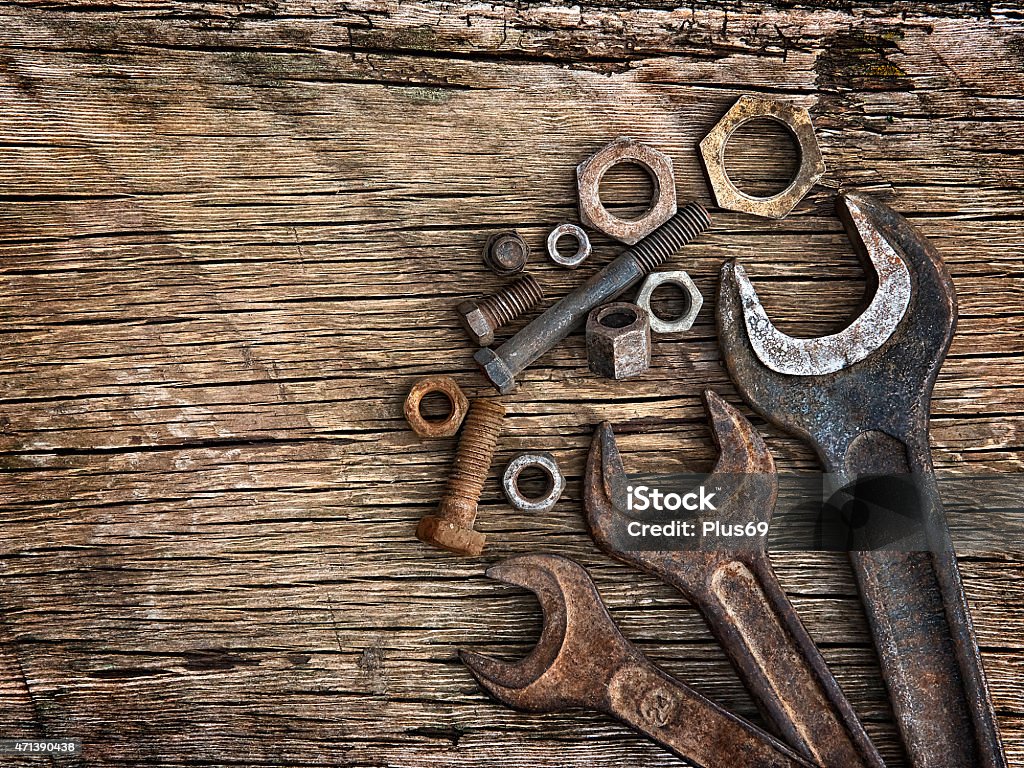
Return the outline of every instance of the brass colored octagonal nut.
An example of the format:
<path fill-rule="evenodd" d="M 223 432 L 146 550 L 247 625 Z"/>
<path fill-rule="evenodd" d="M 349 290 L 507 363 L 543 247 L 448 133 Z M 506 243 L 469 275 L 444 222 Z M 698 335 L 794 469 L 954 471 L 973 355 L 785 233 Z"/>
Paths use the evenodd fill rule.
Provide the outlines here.
<path fill-rule="evenodd" d="M 454 379 L 448 376 L 430 376 L 417 381 L 407 396 L 404 407 L 405 418 L 417 436 L 432 438 L 452 437 L 457 434 L 468 411 L 469 405 L 468 400 Z M 438 393 L 444 395 L 450 403 L 451 411 L 448 417 L 440 421 L 427 420 L 421 413 L 420 406 L 422 399 L 429 393 Z"/>
<path fill-rule="evenodd" d="M 686 271 L 679 270 L 650 273 L 644 282 L 636 299 L 636 304 L 648 312 L 651 331 L 666 334 L 685 332 L 691 328 L 703 304 L 703 297 Z M 676 285 L 683 291 L 686 297 L 685 309 L 681 316 L 670 320 L 663 319 L 653 312 L 650 305 L 652 295 L 657 288 L 664 284 Z"/>
<path fill-rule="evenodd" d="M 808 110 L 787 101 L 745 95 L 740 97 L 700 144 L 702 158 L 716 202 L 721 208 L 776 219 L 785 217 L 822 177 L 826 170 Z M 795 137 L 800 157 L 800 167 L 795 177 L 786 189 L 772 196 L 762 197 L 748 195 L 737 188 L 728 177 L 725 165 L 725 150 L 730 138 L 739 127 L 756 118 L 769 118 L 781 123 Z"/>
<path fill-rule="evenodd" d="M 632 138 L 622 137 L 611 142 L 577 167 L 580 218 L 583 223 L 629 245 L 635 244 L 670 219 L 678 210 L 672 161 L 667 155 Z M 611 214 L 602 203 L 599 194 L 600 182 L 610 168 L 624 162 L 639 165 L 650 174 L 654 188 L 651 207 L 643 216 L 634 220 L 625 220 Z"/>

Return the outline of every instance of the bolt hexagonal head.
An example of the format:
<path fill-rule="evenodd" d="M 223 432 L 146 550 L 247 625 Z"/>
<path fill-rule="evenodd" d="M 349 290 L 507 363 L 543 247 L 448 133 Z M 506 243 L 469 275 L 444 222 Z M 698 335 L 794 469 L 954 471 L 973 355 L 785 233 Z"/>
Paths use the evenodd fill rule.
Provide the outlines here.
<path fill-rule="evenodd" d="M 440 516 L 426 515 L 419 522 L 416 533 L 417 537 L 424 542 L 458 554 L 473 556 L 479 556 L 484 548 L 486 536 L 470 528 L 465 528 Z"/>
<path fill-rule="evenodd" d="M 456 307 L 461 323 L 467 334 L 474 342 L 481 346 L 486 347 L 494 342 L 495 326 L 493 319 L 474 301 L 468 300 L 459 303 Z"/>
<path fill-rule="evenodd" d="M 589 366 L 595 373 L 618 380 L 636 377 L 648 370 L 651 360 L 651 349 L 649 316 L 646 310 L 634 304 L 623 302 L 615 302 L 597 308 L 590 313 L 587 323 L 586 336 Z"/>
<path fill-rule="evenodd" d="M 672 161 L 667 155 L 632 138 L 622 137 L 610 143 L 579 165 L 577 171 L 580 219 L 585 224 L 629 245 L 635 244 L 666 222 L 677 212 L 677 202 Z M 634 220 L 626 220 L 615 216 L 606 209 L 600 198 L 599 189 L 601 180 L 610 168 L 624 162 L 638 165 L 645 169 L 651 177 L 654 189 L 651 206 L 643 216 Z"/>
<path fill-rule="evenodd" d="M 700 151 L 708 178 L 717 203 L 721 208 L 776 219 L 784 218 L 820 179 L 826 170 L 808 110 L 787 101 L 743 95 L 737 101 L 700 143 Z M 725 165 L 725 150 L 730 138 L 741 125 L 758 118 L 774 119 L 785 126 L 797 141 L 800 158 L 800 167 L 795 177 L 786 189 L 774 196 L 758 197 L 746 194 L 737 188 L 728 177 Z"/>
<path fill-rule="evenodd" d="M 474 355 L 474 359 L 484 374 L 498 390 L 502 394 L 507 394 L 513 391 L 516 387 L 514 374 L 503 359 L 493 350 L 487 347 L 483 347 Z"/>

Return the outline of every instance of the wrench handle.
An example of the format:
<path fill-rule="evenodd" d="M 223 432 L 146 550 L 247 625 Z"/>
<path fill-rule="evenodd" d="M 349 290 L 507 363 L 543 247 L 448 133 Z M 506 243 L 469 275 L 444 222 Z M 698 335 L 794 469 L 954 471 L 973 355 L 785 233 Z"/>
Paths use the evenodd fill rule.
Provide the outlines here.
<path fill-rule="evenodd" d="M 878 452 L 874 461 L 862 456 L 847 456 L 840 482 L 864 473 L 912 474 L 921 485 L 922 515 L 929 551 L 851 551 L 850 557 L 878 654 L 893 710 L 912 765 L 918 768 L 1006 768 L 1007 764 L 961 578 L 934 475 L 925 433 L 919 445 L 907 446 L 897 440 L 874 439 L 888 450 Z"/>
<path fill-rule="evenodd" d="M 747 722 L 736 717 L 691 689 L 675 681 L 637 653 L 615 672 L 608 686 L 607 712 L 699 768 L 812 768 L 811 764 L 801 758 L 773 737 Z"/>
<path fill-rule="evenodd" d="M 715 568 L 700 593 L 694 596 L 703 614 L 749 690 L 779 734 L 802 755 L 827 768 L 884 768 L 881 758 L 782 588 L 765 553 L 757 553 L 748 563 L 729 559 Z"/>
<path fill-rule="evenodd" d="M 892 550 L 854 551 L 849 554 L 898 725 L 912 766 L 921 768 L 1003 768 L 1007 766 L 968 604 L 926 445 L 926 451 L 905 450 L 905 459 L 898 454 L 890 459 L 892 475 L 910 472 L 920 484 L 925 537 L 930 551 L 903 552 Z M 846 465 L 852 476 L 879 470 L 877 465 L 865 467 L 854 461 Z"/>

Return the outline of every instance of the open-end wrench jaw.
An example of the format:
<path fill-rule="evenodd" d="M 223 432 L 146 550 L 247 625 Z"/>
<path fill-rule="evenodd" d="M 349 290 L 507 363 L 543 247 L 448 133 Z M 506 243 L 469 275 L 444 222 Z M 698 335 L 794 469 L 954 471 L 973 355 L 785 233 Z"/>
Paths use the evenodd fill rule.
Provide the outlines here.
<path fill-rule="evenodd" d="M 536 595 L 543 613 L 543 627 L 540 639 L 530 653 L 518 662 L 506 662 L 468 650 L 459 650 L 460 658 L 484 689 L 504 705 L 523 710 L 545 712 L 574 707 L 606 708 L 606 702 L 593 700 L 592 692 L 602 690 L 621 663 L 633 654 L 616 627 L 592 581 L 581 566 L 568 559 L 552 555 L 528 555 L 513 558 L 489 569 L 486 575 L 501 582 L 523 587 Z"/>
<path fill-rule="evenodd" d="M 530 555 L 511 559 L 487 572 L 491 577 L 534 591 L 544 612 L 544 627 L 535 649 L 520 662 L 506 663 L 470 651 L 460 650 L 460 657 L 483 688 L 503 704 L 525 711 L 546 712 L 583 708 L 606 713 L 641 732 L 695 766 L 747 768 L 811 768 L 812 764 L 766 733 L 710 701 L 653 665 L 618 629 L 604 605 L 595 585 L 581 565 L 556 555 Z"/>
<path fill-rule="evenodd" d="M 837 369 L 832 358 L 844 356 L 849 349 L 839 348 L 831 355 L 812 355 L 799 372 L 781 372 L 766 364 L 763 346 L 753 343 L 751 328 L 760 334 L 758 322 L 749 323 L 751 304 L 744 297 L 744 276 L 735 261 L 722 267 L 717 314 L 719 337 L 728 370 L 744 398 L 759 414 L 779 426 L 812 442 L 829 472 L 847 473 L 847 454 L 858 435 L 877 431 L 901 443 L 912 444 L 916 435 L 925 435 L 932 386 L 953 335 L 956 317 L 956 300 L 951 278 L 933 246 L 901 214 L 863 194 L 841 195 L 838 205 L 842 217 L 852 220 L 872 264 L 886 261 L 881 252 L 893 251 L 910 275 L 910 297 L 896 324 L 891 322 L 902 300 L 889 303 L 886 313 L 861 315 L 832 340 L 848 332 L 847 347 L 856 339 L 859 353 Z M 894 283 L 880 283 L 874 296 L 885 305 Z"/>
<path fill-rule="evenodd" d="M 837 208 L 851 241 L 867 272 L 870 300 L 857 318 L 841 331 L 827 336 L 812 338 L 795 338 L 782 333 L 771 322 L 742 266 L 734 260 L 731 270 L 743 307 L 748 340 L 762 363 L 773 371 L 793 375 L 820 374 L 840 370 L 864 359 L 877 350 L 893 333 L 904 316 L 910 301 L 911 279 L 909 268 L 874 224 L 871 212 L 872 202 L 858 195 L 848 194 L 838 198 Z"/>
<path fill-rule="evenodd" d="M 725 522 L 769 521 L 775 504 L 777 489 L 774 461 L 762 439 L 743 416 L 713 391 L 707 389 L 704 394 L 705 407 L 711 422 L 713 436 L 720 453 L 715 466 L 704 482 L 705 487 L 716 488 L 716 519 Z M 584 477 L 585 510 L 591 534 L 600 547 L 614 556 L 621 556 L 613 534 L 634 517 L 627 511 L 626 497 L 628 482 L 611 424 L 604 422 L 598 426 L 592 442 Z M 632 552 L 629 559 L 633 562 L 651 557 L 663 557 L 666 553 L 650 553 Z"/>

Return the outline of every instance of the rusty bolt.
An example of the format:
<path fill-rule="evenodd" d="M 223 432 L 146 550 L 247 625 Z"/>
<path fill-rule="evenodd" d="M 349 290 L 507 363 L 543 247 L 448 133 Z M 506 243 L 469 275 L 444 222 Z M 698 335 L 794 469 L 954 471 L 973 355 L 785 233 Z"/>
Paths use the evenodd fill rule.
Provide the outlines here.
<path fill-rule="evenodd" d="M 504 406 L 494 400 L 478 399 L 472 402 L 465 423 L 452 469 L 436 515 L 427 515 L 420 520 L 416 536 L 423 542 L 463 555 L 478 556 L 482 551 L 486 536 L 474 530 L 478 504 L 491 464 L 505 412 Z"/>
<path fill-rule="evenodd" d="M 481 346 L 488 346 L 494 342 L 494 335 L 496 331 L 531 309 L 543 299 L 543 292 L 537 281 L 530 274 L 525 274 L 502 290 L 477 302 L 466 300 L 457 305 L 456 309 L 460 316 L 464 328 L 471 339 Z"/>
<path fill-rule="evenodd" d="M 586 339 L 590 369 L 596 373 L 616 380 L 632 378 L 641 375 L 649 368 L 651 360 L 651 348 L 649 314 L 637 305 L 625 302 L 614 302 L 592 310 L 587 322 Z"/>
<path fill-rule="evenodd" d="M 490 236 L 485 244 L 483 260 L 486 266 L 499 276 L 510 276 L 524 271 L 531 249 L 524 239 L 516 232 L 511 230 L 496 233 Z"/>
<path fill-rule="evenodd" d="M 469 403 L 458 384 L 450 376 L 430 376 L 417 381 L 407 396 L 404 407 L 405 418 L 417 436 L 432 438 L 451 437 L 457 434 L 467 413 Z M 421 413 L 420 406 L 424 397 L 431 393 L 437 393 L 446 397 L 450 405 L 450 414 L 441 421 L 428 420 Z"/>

